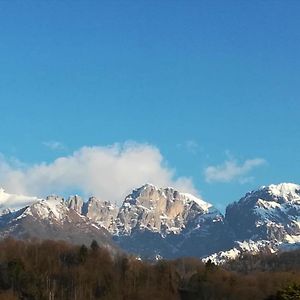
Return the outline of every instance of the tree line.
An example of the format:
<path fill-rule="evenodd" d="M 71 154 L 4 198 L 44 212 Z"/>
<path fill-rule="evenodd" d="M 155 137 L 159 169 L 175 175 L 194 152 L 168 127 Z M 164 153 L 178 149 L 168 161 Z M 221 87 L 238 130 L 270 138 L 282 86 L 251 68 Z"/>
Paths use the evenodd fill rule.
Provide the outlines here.
<path fill-rule="evenodd" d="M 51 241 L 24 241 L 7 239 L 0 242 L 0 300 L 14 300 L 18 299 L 31 300 L 92 300 L 96 299 L 113 300 L 144 300 L 148 299 L 189 300 L 199 299 L 208 300 L 254 300 L 277 300 L 300 299 L 300 251 L 285 253 L 278 255 L 266 255 L 244 256 L 221 267 L 214 265 L 210 260 L 205 264 L 195 258 L 182 258 L 169 261 L 147 262 L 139 260 L 135 257 L 121 253 L 112 257 L 107 249 L 101 248 L 94 240 L 89 247 L 72 245 L 65 242 Z"/>

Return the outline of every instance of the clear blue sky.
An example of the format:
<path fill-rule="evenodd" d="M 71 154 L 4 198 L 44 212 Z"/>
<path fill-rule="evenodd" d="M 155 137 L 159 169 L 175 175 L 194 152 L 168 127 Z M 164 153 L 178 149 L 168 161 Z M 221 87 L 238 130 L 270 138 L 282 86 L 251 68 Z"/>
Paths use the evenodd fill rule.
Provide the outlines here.
<path fill-rule="evenodd" d="M 0 106 L 1 115 L 0 128 L 0 151 L 5 159 L 13 157 L 29 165 L 44 162 L 50 163 L 57 157 L 69 155 L 83 146 L 108 145 L 129 140 L 153 145 L 159 149 L 168 167 L 176 169 L 176 176 L 189 176 L 204 198 L 220 206 L 237 199 L 246 192 L 258 186 L 285 181 L 300 183 L 300 5 L 300 1 L 76 1 L 29 1 L 0 1 Z M 233 161 L 242 171 L 226 181 L 218 180 L 205 181 L 205 169 L 211 166 L 223 166 L 225 161 Z M 245 161 L 262 158 L 266 162 L 254 167 L 245 168 Z M 55 141 L 64 145 L 53 150 L 44 145 Z"/>

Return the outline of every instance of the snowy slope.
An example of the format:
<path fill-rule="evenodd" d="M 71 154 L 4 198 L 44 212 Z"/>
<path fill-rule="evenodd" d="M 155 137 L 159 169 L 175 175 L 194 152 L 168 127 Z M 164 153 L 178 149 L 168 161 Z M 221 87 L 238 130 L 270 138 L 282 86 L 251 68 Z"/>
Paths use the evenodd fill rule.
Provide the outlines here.
<path fill-rule="evenodd" d="M 277 242 L 265 240 L 255 241 L 250 240 L 246 241 L 236 241 L 234 247 L 228 250 L 220 251 L 217 253 L 212 254 L 201 260 L 206 263 L 209 259 L 210 261 L 217 265 L 223 264 L 229 261 L 237 258 L 242 255 L 247 254 L 256 255 L 254 254 L 264 253 L 273 254 L 279 250 L 279 245 Z"/>

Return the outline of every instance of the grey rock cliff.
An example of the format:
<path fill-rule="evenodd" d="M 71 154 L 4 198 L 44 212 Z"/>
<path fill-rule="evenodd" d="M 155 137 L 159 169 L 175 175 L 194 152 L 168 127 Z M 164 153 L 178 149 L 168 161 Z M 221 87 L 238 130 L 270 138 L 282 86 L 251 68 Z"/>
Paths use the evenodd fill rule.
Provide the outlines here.
<path fill-rule="evenodd" d="M 146 256 L 154 256 L 158 254 L 167 258 L 182 256 L 202 256 L 217 251 L 223 247 L 229 247 L 233 244 L 232 233 L 224 221 L 222 214 L 210 204 L 196 197 L 186 193 L 182 193 L 172 188 L 158 188 L 151 184 L 147 184 L 135 190 L 131 194 L 127 196 L 119 211 L 116 221 L 116 225 L 115 240 L 126 250 Z"/>

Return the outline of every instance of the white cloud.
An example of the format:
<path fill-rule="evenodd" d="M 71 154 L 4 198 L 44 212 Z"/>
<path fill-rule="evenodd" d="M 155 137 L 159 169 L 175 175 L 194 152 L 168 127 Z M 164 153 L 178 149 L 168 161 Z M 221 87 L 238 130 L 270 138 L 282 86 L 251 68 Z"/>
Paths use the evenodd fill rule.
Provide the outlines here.
<path fill-rule="evenodd" d="M 65 147 L 61 142 L 57 141 L 45 141 L 47 142 L 43 142 L 43 145 L 51 149 L 52 150 L 64 150 L 65 148 Z"/>
<path fill-rule="evenodd" d="M 245 177 L 245 175 L 249 173 L 253 169 L 266 163 L 265 159 L 259 158 L 249 159 L 239 164 L 235 159 L 231 158 L 231 159 L 224 162 L 223 164 L 215 166 L 210 166 L 206 168 L 204 172 L 205 178 L 207 182 L 228 182 L 232 181 L 236 179 L 243 183 L 247 182 L 253 179 L 252 177 Z"/>
<path fill-rule="evenodd" d="M 160 186 L 173 186 L 183 191 L 193 193 L 197 193 L 190 178 L 184 177 L 175 178 L 175 171 L 167 167 L 161 154 L 158 148 L 148 144 L 127 143 L 101 147 L 83 147 L 69 156 L 60 157 L 50 163 L 40 163 L 32 166 L 18 167 L 12 164 L 4 158 L 0 156 L 0 183 L 9 193 L 21 193 L 29 195 L 44 196 L 51 193 L 64 193 L 67 191 L 75 190 L 82 193 L 84 196 L 93 195 L 120 203 L 126 194 L 130 192 L 132 188 L 140 186 L 147 182 Z"/>

